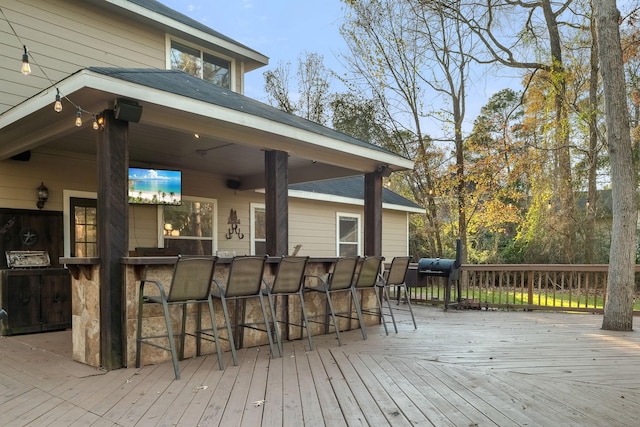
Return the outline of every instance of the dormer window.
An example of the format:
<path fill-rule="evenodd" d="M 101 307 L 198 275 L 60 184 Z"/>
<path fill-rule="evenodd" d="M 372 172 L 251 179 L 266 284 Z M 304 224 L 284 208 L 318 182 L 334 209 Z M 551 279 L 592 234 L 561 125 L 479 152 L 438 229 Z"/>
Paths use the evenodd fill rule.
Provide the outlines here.
<path fill-rule="evenodd" d="M 181 70 L 217 85 L 229 89 L 231 84 L 230 80 L 231 76 L 231 63 L 227 60 L 195 48 L 171 40 L 170 63 L 172 69 Z"/>

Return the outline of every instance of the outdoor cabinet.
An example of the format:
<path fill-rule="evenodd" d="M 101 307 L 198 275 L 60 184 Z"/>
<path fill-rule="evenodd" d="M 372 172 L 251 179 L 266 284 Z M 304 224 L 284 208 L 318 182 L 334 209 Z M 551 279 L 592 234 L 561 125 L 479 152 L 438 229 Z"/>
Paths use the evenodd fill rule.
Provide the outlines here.
<path fill-rule="evenodd" d="M 0 335 L 14 335 L 64 329 L 71 327 L 71 278 L 68 270 L 61 268 L 48 268 L 44 269 L 23 269 L 3 270 L 0 279 L 0 306 L 7 311 L 8 317 L 0 322 Z"/>

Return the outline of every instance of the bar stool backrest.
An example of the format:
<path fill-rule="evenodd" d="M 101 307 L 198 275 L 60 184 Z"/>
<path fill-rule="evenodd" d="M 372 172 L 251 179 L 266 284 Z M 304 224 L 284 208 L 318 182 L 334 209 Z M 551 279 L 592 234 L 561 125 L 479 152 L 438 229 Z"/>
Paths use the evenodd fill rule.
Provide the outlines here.
<path fill-rule="evenodd" d="M 329 278 L 328 287 L 329 291 L 348 289 L 352 284 L 359 257 L 339 257 L 334 266 L 334 269 Z"/>
<path fill-rule="evenodd" d="M 217 257 L 181 257 L 179 256 L 175 266 L 170 289 L 167 298 L 167 302 L 171 302 L 195 300 L 207 300 L 210 290 L 215 265 Z"/>
<path fill-rule="evenodd" d="M 410 264 L 411 257 L 395 257 L 393 259 L 386 278 L 386 285 L 396 285 L 403 284 L 405 280 L 408 270 L 409 262 Z"/>
<path fill-rule="evenodd" d="M 229 298 L 241 296 L 257 295 L 261 289 L 263 275 L 266 261 L 266 257 L 248 257 L 235 257 L 232 262 L 229 269 L 229 274 L 225 291 L 225 297 Z"/>
<path fill-rule="evenodd" d="M 279 262 L 273 284 L 270 290 L 272 294 L 284 293 L 282 294 L 299 292 L 299 291 L 303 285 L 303 280 L 307 264 L 309 257 L 301 257 L 290 256 L 284 257 Z"/>
<path fill-rule="evenodd" d="M 377 257 L 371 256 L 365 258 L 362 262 L 360 268 L 357 279 L 355 285 L 356 288 L 370 288 L 374 287 L 378 280 L 378 276 L 383 259 L 383 257 Z"/>

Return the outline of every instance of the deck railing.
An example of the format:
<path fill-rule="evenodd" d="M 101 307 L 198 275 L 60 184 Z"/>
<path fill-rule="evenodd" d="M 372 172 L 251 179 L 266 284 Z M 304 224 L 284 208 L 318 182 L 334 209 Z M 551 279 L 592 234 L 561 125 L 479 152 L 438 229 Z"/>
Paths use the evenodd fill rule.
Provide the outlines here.
<path fill-rule="evenodd" d="M 478 265 L 466 264 L 461 267 L 460 282 L 460 305 L 464 308 L 487 309 L 495 308 L 528 310 L 537 309 L 568 311 L 577 311 L 602 313 L 604 306 L 607 282 L 608 264 L 506 264 Z M 410 285 L 410 294 L 412 301 L 431 304 L 444 304 L 447 279 L 442 277 L 422 277 L 417 271 L 417 264 L 411 264 L 406 283 Z M 457 284 L 453 284 L 451 294 L 451 302 L 457 302 Z M 640 273 L 640 264 L 635 271 Z"/>

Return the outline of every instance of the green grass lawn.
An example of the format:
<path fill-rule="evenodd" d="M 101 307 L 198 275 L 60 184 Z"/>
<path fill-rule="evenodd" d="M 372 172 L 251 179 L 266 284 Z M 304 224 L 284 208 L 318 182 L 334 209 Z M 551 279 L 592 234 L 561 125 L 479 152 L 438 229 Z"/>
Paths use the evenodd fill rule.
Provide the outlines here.
<path fill-rule="evenodd" d="M 589 308 L 604 309 L 604 299 L 600 291 L 597 296 L 592 292 L 588 294 L 568 291 L 538 290 L 534 290 L 531 302 L 526 289 L 522 290 L 512 288 L 507 290 L 501 289 L 475 288 L 471 289 L 462 289 L 462 299 L 470 300 L 482 304 L 509 305 L 526 305 L 530 304 L 542 307 L 567 308 Z M 411 297 L 419 300 L 423 299 L 427 301 L 444 299 L 444 289 L 430 288 L 411 288 Z M 634 311 L 640 311 L 640 297 L 634 301 Z M 457 299 L 456 291 L 453 287 L 451 297 L 452 302 Z"/>

